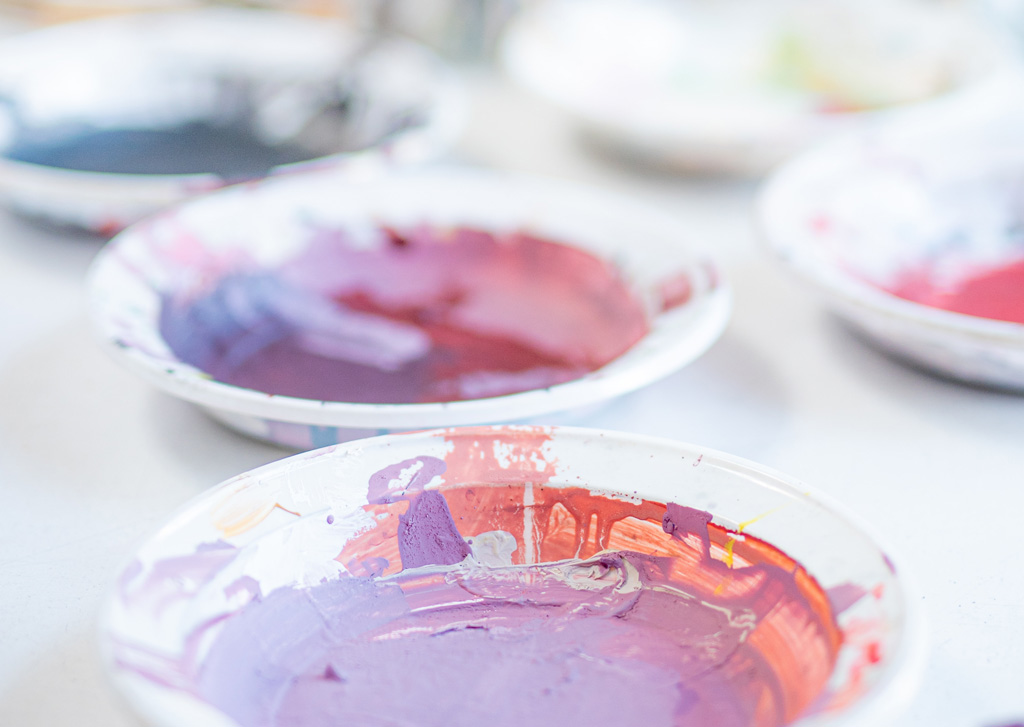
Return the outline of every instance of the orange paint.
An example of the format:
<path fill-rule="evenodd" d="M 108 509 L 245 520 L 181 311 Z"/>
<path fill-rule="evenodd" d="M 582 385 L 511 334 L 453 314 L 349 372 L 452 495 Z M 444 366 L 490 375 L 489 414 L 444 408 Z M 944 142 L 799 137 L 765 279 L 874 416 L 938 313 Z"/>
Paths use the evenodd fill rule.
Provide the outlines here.
<path fill-rule="evenodd" d="M 788 719 L 794 719 L 821 693 L 832 671 L 842 638 L 824 591 L 798 562 L 765 541 L 711 523 L 707 528 L 709 548 L 706 554 L 699 534 L 670 537 L 662 527 L 666 504 L 647 500 L 629 502 L 575 487 L 541 486 L 535 483 L 549 480 L 554 474 L 553 463 L 540 463 L 533 456 L 550 435 L 539 428 L 504 441 L 502 450 L 460 437 L 450 457 L 442 492 L 461 535 L 470 539 L 484 532 L 503 530 L 514 535 L 519 546 L 512 556 L 512 564 L 526 564 L 523 544 L 532 523 L 536 563 L 591 557 L 603 551 L 629 551 L 664 558 L 670 580 L 687 593 L 725 608 L 752 609 L 761 616 L 749 639 L 777 677 L 777 683 L 766 686 L 766 715 L 781 704 Z M 383 557 L 389 562 L 384 574 L 398 573 L 402 568 L 395 535 L 400 514 L 408 509 L 407 501 L 364 507 L 372 516 L 386 515 L 377 528 L 351 539 L 336 559 L 343 563 Z"/>

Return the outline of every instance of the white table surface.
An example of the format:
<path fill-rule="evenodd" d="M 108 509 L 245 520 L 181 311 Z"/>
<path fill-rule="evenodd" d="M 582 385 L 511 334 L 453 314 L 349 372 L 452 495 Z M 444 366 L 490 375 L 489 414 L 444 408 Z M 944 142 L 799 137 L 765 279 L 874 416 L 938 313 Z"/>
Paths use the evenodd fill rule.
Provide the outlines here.
<path fill-rule="evenodd" d="M 997 727 L 1024 719 L 1024 574 L 1017 558 L 1024 548 L 1024 397 L 952 384 L 920 373 L 880 355 L 850 334 L 758 246 L 752 223 L 754 183 L 683 179 L 631 169 L 599 156 L 578 141 L 562 114 L 499 83 L 478 76 L 472 118 L 457 155 L 465 161 L 577 180 L 636 195 L 677 215 L 690 226 L 692 243 L 714 252 L 735 288 L 734 318 L 720 342 L 695 365 L 582 419 L 553 415 L 551 423 L 567 422 L 676 438 L 733 453 L 786 472 L 838 499 L 867 520 L 913 573 L 930 623 L 930 654 L 920 690 L 901 725 Z M 101 598 L 134 546 L 177 506 L 223 479 L 288 454 L 234 434 L 120 369 L 95 347 L 88 327 L 83 275 L 101 244 L 94 240 L 44 231 L 0 214 L 0 725 L 24 727 L 63 725 L 116 727 L 137 724 L 105 680 L 93 638 Z"/>

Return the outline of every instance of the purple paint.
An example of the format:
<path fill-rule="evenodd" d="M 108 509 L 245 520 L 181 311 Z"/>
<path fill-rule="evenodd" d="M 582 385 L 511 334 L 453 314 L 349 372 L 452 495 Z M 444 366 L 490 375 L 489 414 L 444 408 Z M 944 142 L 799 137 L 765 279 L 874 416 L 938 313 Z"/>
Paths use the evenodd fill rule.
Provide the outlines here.
<path fill-rule="evenodd" d="M 310 585 L 263 590 L 246 576 L 226 587 L 232 611 L 211 618 L 189 634 L 177 659 L 123 650 L 122 663 L 157 682 L 178 688 L 216 707 L 240 725 L 311 727 L 342 724 L 442 726 L 577 724 L 600 727 L 642 724 L 652 727 L 781 727 L 811 708 L 830 676 L 841 640 L 826 595 L 794 560 L 750 534 L 737 543 L 736 534 L 712 523 L 711 513 L 671 503 L 628 502 L 572 487 L 528 486 L 518 482 L 484 487 L 475 469 L 484 460 L 450 454 L 447 461 L 424 456 L 390 465 L 369 478 L 367 511 L 377 525 L 339 542 L 336 558 L 348 572 Z M 145 591 L 146 574 L 159 570 L 184 595 L 177 573 L 189 572 L 206 581 L 238 552 L 217 542 L 200 546 L 191 569 L 178 558 L 153 566 L 130 583 L 133 593 Z M 858 594 L 841 588 L 829 594 L 838 608 Z M 436 489 L 439 474 L 467 484 Z"/>
<path fill-rule="evenodd" d="M 674 538 L 681 539 L 688 534 L 694 534 L 701 538 L 703 556 L 709 557 L 710 545 L 707 526 L 712 521 L 712 515 L 705 511 L 678 505 L 674 503 L 668 503 L 662 522 L 663 530 Z"/>
<path fill-rule="evenodd" d="M 370 577 L 380 577 L 389 566 L 390 564 L 387 559 L 380 557 L 374 557 L 361 561 L 361 566 Z"/>
<path fill-rule="evenodd" d="M 377 578 L 384 574 L 391 563 L 385 558 L 381 557 L 372 557 L 365 559 L 360 559 L 354 558 L 345 563 L 346 568 L 352 575 L 360 577 L 370 577 Z"/>
<path fill-rule="evenodd" d="M 230 599 L 236 598 L 239 594 L 246 594 L 249 601 L 253 600 L 261 596 L 262 590 L 259 582 L 249 576 L 242 576 L 231 584 L 225 588 L 225 596 Z"/>
<path fill-rule="evenodd" d="M 700 537 L 702 567 L 729 578 L 759 583 L 748 595 L 712 602 L 685 592 L 674 579 L 676 559 L 627 551 L 603 552 L 589 558 L 531 565 L 483 567 L 459 533 L 443 494 L 423 487 L 445 464 L 427 457 L 402 462 L 379 473 L 370 485 L 375 502 L 409 502 L 408 510 L 400 516 L 398 539 L 404 570 L 382 578 L 387 560 L 351 562 L 348 576 L 309 588 L 280 588 L 250 603 L 224 622 L 197 670 L 194 692 L 241 724 L 313 727 L 343 724 L 414 724 L 419 726 L 585 724 L 591 727 L 621 727 L 626 724 L 735 727 L 782 725 L 788 720 L 778 677 L 748 637 L 786 598 L 801 598 L 790 573 L 767 563 L 737 572 L 708 556 L 710 513 L 669 503 L 661 527 L 675 539 Z M 397 494 L 391 485 L 403 475 L 410 483 Z"/>
<path fill-rule="evenodd" d="M 409 495 L 422 491 L 433 478 L 443 474 L 448 467 L 442 459 L 428 456 L 422 456 L 417 458 L 407 460 L 388 466 L 371 476 L 367 492 L 368 502 L 375 504 L 386 504 L 407 499 Z M 394 488 L 393 483 L 401 483 L 403 472 L 413 471 L 408 483 L 402 489 Z"/>
<path fill-rule="evenodd" d="M 239 268 L 196 289 L 166 295 L 160 310 L 160 332 L 176 356 L 222 382 L 267 393 L 318 400 L 373 403 L 436 402 L 483 398 L 542 388 L 576 379 L 609 363 L 632 347 L 649 329 L 644 306 L 612 265 L 584 251 L 520 233 L 496 234 L 470 229 L 445 230 L 422 227 L 403 232 L 380 230 L 377 247 L 359 249 L 339 230 L 314 230 L 308 249 L 276 270 Z"/>
<path fill-rule="evenodd" d="M 471 553 L 471 549 L 459 533 L 443 496 L 434 489 L 416 494 L 411 500 L 408 512 L 399 517 L 398 542 L 403 568 L 415 568 L 427 565 L 454 565 L 461 562 Z"/>
<path fill-rule="evenodd" d="M 501 570 L 458 567 L 440 579 L 431 571 L 405 571 L 394 580 L 342 579 L 308 589 L 279 589 L 227 621 L 202 665 L 198 693 L 242 724 L 310 726 L 349 724 L 479 725 L 580 724 L 597 727 L 629 724 L 749 726 L 756 705 L 744 697 L 744 682 L 760 679 L 744 640 L 754 623 L 730 623 L 730 615 L 677 592 L 651 589 L 664 584 L 665 562 L 635 553 L 616 553 L 585 561 Z"/>
<path fill-rule="evenodd" d="M 460 535 L 443 496 L 435 490 L 424 490 L 429 482 L 446 471 L 448 465 L 442 460 L 427 455 L 390 465 L 371 476 L 368 486 L 368 501 L 372 504 L 388 504 L 405 500 L 409 502 L 408 512 L 400 516 L 397 537 L 403 568 L 412 568 L 427 565 L 454 565 L 465 559 L 471 552 L 470 547 Z M 396 489 L 393 484 L 402 482 L 403 475 L 409 478 L 403 489 Z"/>
<path fill-rule="evenodd" d="M 237 548 L 222 541 L 199 544 L 194 553 L 166 559 L 158 562 L 147 572 L 133 566 L 128 567 L 135 577 L 131 580 L 124 579 L 121 589 L 124 600 L 135 607 L 151 609 L 158 613 L 175 601 L 186 600 L 197 593 L 232 561 L 239 553 Z"/>
<path fill-rule="evenodd" d="M 855 605 L 859 601 L 866 596 L 868 592 L 862 587 L 853 583 L 843 583 L 827 589 L 826 594 L 829 600 L 833 613 L 839 614 L 844 612 Z"/>
<path fill-rule="evenodd" d="M 222 540 L 218 540 L 216 541 L 200 543 L 196 548 L 196 553 L 206 553 L 222 551 L 233 551 L 237 550 L 236 546 L 230 544 Z"/>
<path fill-rule="evenodd" d="M 130 584 L 143 572 L 144 568 L 143 564 L 137 558 L 128 565 L 120 575 L 117 582 L 118 589 L 122 594 L 127 595 L 129 591 Z"/>

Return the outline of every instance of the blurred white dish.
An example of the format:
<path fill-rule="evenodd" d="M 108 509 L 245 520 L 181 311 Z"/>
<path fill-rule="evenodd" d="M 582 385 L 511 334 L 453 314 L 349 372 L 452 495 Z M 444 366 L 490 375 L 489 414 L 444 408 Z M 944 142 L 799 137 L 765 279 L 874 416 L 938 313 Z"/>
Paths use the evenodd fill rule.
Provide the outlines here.
<path fill-rule="evenodd" d="M 103 343 L 124 365 L 167 391 L 197 404 L 223 422 L 250 435 L 303 449 L 385 431 L 517 420 L 599 402 L 653 382 L 700 356 L 719 336 L 729 316 L 731 295 L 712 264 L 686 247 L 689 230 L 679 219 L 619 197 L 562 183 L 468 171 L 423 171 L 357 179 L 327 171 L 298 175 L 225 190 L 157 216 L 125 231 L 100 254 L 91 276 L 92 311 Z M 419 286 L 403 278 L 393 281 L 381 267 L 362 283 L 353 266 L 335 261 L 337 251 L 385 251 L 390 230 L 411 230 L 425 225 L 442 231 L 467 227 L 506 237 L 525 233 L 555 241 L 562 250 L 578 250 L 616 276 L 636 300 L 647 331 L 612 361 L 573 380 L 468 400 L 351 399 L 327 401 L 270 394 L 221 382 L 175 354 L 165 333 L 177 329 L 176 350 L 196 350 L 197 362 L 211 346 L 249 352 L 266 350 L 279 326 L 303 332 L 313 349 L 338 348 L 346 341 L 331 338 L 338 286 L 372 285 L 400 296 Z M 441 343 L 416 353 L 423 335 L 400 324 L 402 345 L 359 344 L 355 353 L 373 356 L 379 350 L 396 359 L 383 390 L 390 394 L 409 383 L 402 372 L 418 367 Z M 544 310 L 525 312 L 523 300 L 505 300 L 500 294 L 487 305 L 504 330 L 524 327 Z M 201 315 L 168 318 L 170 300 L 201 301 L 191 308 Z M 322 376 L 301 377 L 299 384 L 324 382 L 343 369 L 333 362 Z M 597 294 L 598 305 L 615 307 L 619 298 Z M 332 353 L 348 367 L 353 352 Z M 520 277 L 532 280 L 532 262 Z M 453 305 L 466 293 L 451 292 Z M 502 266 L 516 276 L 519 265 Z M 558 320 L 564 306 L 547 317 Z M 292 371 L 277 364 L 268 371 Z"/>
<path fill-rule="evenodd" d="M 657 167 L 758 174 L 807 145 L 899 105 L 921 101 L 981 82 L 1004 58 L 1003 44 L 955 9 L 911 1 L 853 2 L 848 0 L 702 3 L 689 0 L 552 0 L 535 5 L 513 23 L 502 47 L 503 64 L 514 80 L 570 112 L 597 141 Z"/>
<path fill-rule="evenodd" d="M 426 49 L 402 39 L 369 42 L 339 22 L 273 11 L 219 8 L 188 11 L 117 16 L 52 27 L 5 40 L 0 46 L 0 194 L 10 207 L 34 218 L 110 234 L 162 207 L 230 182 L 312 165 L 421 161 L 438 155 L 456 139 L 465 113 L 462 92 L 451 71 Z"/>
<path fill-rule="evenodd" d="M 917 112 L 867 133 L 840 140 L 804 155 L 783 167 L 765 186 L 759 202 L 759 219 L 767 244 L 784 263 L 813 286 L 828 305 L 883 348 L 932 371 L 974 383 L 1024 390 L 1024 285 L 1005 287 L 994 276 L 1011 277 L 1024 258 L 1024 138 L 1021 114 L 1006 107 L 1019 97 L 1020 85 L 1012 85 L 989 107 L 964 108 L 942 117 Z"/>
<path fill-rule="evenodd" d="M 322 725 L 349 711 L 381 717 L 380 724 L 470 725 L 481 721 L 472 717 L 527 695 L 543 715 L 529 724 L 554 725 L 551 714 L 594 709 L 629 714 L 668 695 L 669 709 L 643 724 L 793 725 L 819 727 L 892 724 L 914 692 L 926 652 L 921 602 L 904 570 L 842 509 L 800 483 L 748 461 L 688 444 L 605 431 L 541 427 L 480 427 L 376 438 L 294 456 L 233 478 L 187 504 L 142 545 L 109 593 L 100 629 L 110 675 L 134 707 L 154 725 L 218 727 L 241 724 Z M 667 620 L 657 649 L 641 641 L 594 637 L 554 662 L 533 651 L 528 673 L 569 673 L 535 695 L 510 642 L 547 637 L 577 624 L 630 623 L 634 607 L 640 619 Z M 429 644 L 452 650 L 426 619 L 447 619 L 445 635 L 467 629 L 487 642 L 492 627 L 505 644 L 496 660 L 482 642 L 472 655 L 457 649 L 455 669 L 441 657 L 430 675 L 416 668 Z M 710 701 L 701 690 L 704 647 L 714 649 L 715 671 L 761 695 L 756 712 L 740 699 Z M 669 598 L 682 590 L 690 600 L 725 613 L 720 632 L 749 628 L 749 637 L 733 648 L 720 648 L 693 611 L 674 607 Z M 672 576 L 655 598 L 634 590 L 646 572 L 625 583 L 617 582 L 616 557 L 655 560 L 649 571 Z M 457 557 L 416 562 L 415 538 L 459 545 Z M 548 568 L 570 570 L 576 592 L 568 618 Z M 544 610 L 525 630 L 506 610 L 495 628 L 485 614 L 509 600 L 526 616 Z M 466 688 L 484 691 L 459 669 L 503 686 L 492 700 L 465 702 Z M 600 678 L 586 663 L 620 666 L 619 689 L 594 690 Z M 357 678 L 335 656 L 325 670 L 321 651 L 350 647 L 359 660 Z M 414 507 L 426 499 L 451 522 L 448 530 L 423 522 Z M 394 678 L 378 656 L 398 639 L 404 678 Z M 376 710 L 358 709 L 368 683 L 387 698 Z M 697 677 L 645 669 L 660 655 Z M 386 629 L 410 608 L 425 618 L 397 632 Z M 683 633 L 707 641 L 687 650 L 666 648 Z M 411 681 L 434 694 L 418 698 L 403 686 Z M 696 517 L 683 529 L 671 518 L 682 511 Z M 616 613 L 609 605 L 627 597 L 630 611 Z M 591 722 L 626 724 L 629 718 L 609 717 Z M 506 586 L 483 591 L 492 578 Z M 443 587 L 424 588 L 424 577 Z M 646 679 L 648 688 L 628 688 Z"/>

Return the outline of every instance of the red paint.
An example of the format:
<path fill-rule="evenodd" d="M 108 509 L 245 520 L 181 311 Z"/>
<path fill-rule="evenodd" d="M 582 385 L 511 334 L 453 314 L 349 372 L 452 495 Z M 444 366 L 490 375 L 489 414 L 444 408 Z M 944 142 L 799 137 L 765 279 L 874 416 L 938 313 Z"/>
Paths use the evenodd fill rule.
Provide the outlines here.
<path fill-rule="evenodd" d="M 513 370 L 524 364 L 522 348 L 541 365 L 557 364 L 593 370 L 620 355 L 647 332 L 647 320 L 639 300 L 610 263 L 582 249 L 519 232 L 497 234 L 470 228 L 440 229 L 421 227 L 405 231 L 383 229 L 387 245 L 369 251 L 340 246 L 327 235 L 318 244 L 332 247 L 333 263 L 354 272 L 340 276 L 330 297 L 347 307 L 422 327 L 439 347 L 450 349 L 458 357 L 474 336 L 489 342 L 474 347 L 456 368 L 469 371 L 483 364 L 477 359 L 486 355 L 511 357 L 508 367 Z"/>
<path fill-rule="evenodd" d="M 685 273 L 665 279 L 658 287 L 658 294 L 660 301 L 660 310 L 664 312 L 681 306 L 689 302 L 693 295 L 693 284 L 689 274 Z"/>
<path fill-rule="evenodd" d="M 353 245 L 340 230 L 316 230 L 307 250 L 278 269 L 223 275 L 207 290 L 164 300 L 159 329 L 175 355 L 221 382 L 269 394 L 337 402 L 388 403 L 446 402 L 493 397 L 554 386 L 581 378 L 628 352 L 649 330 L 646 307 L 613 264 L 586 251 L 519 232 L 495 233 L 467 228 L 444 229 L 418 227 L 402 232 L 382 227 L 378 244 L 366 248 Z M 689 299 L 688 280 L 678 279 L 664 292 L 666 307 L 682 305 Z"/>
<path fill-rule="evenodd" d="M 821 235 L 825 234 L 831 231 L 833 226 L 831 218 L 823 214 L 819 214 L 811 218 L 810 223 L 811 230 L 816 234 Z"/>
<path fill-rule="evenodd" d="M 962 275 L 951 284 L 938 284 L 934 274 L 928 269 L 913 270 L 902 275 L 895 284 L 886 289 L 901 298 L 932 307 L 976 317 L 1019 323 L 1024 323 L 1024 259 L 999 267 L 965 269 Z"/>

